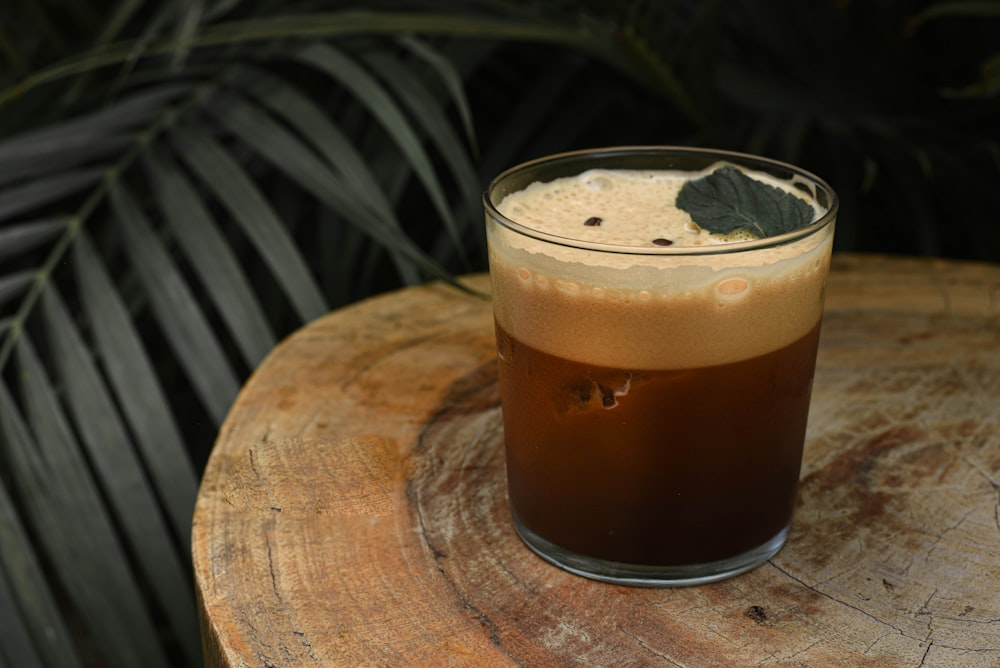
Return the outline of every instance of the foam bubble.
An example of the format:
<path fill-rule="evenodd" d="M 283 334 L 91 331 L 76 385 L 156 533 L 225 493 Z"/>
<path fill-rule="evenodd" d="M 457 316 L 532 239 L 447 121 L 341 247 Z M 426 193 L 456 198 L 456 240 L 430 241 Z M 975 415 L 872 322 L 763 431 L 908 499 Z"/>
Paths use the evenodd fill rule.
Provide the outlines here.
<path fill-rule="evenodd" d="M 747 279 L 743 277 L 732 277 L 723 280 L 716 285 L 716 290 L 717 294 L 732 298 L 739 296 L 746 292 L 749 286 Z"/>
<path fill-rule="evenodd" d="M 588 188 L 592 190 L 605 191 L 613 189 L 614 185 L 613 181 L 611 179 L 601 176 L 593 176 L 585 181 Z"/>

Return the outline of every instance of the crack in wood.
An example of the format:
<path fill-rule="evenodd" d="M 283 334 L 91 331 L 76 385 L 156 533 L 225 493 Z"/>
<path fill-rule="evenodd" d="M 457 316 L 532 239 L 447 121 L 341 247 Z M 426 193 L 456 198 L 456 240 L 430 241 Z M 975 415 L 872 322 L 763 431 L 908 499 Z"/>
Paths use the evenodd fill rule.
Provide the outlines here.
<path fill-rule="evenodd" d="M 851 609 L 880 624 L 892 629 L 898 633 L 903 637 L 907 637 L 916 640 L 920 640 L 907 635 L 901 628 L 881 619 L 860 607 L 838 598 L 826 592 L 820 590 L 795 576 L 772 561 L 769 562 L 778 571 L 807 590 L 814 593 L 835 603 Z"/>
<path fill-rule="evenodd" d="M 474 615 L 480 623 L 489 633 L 491 643 L 504 655 L 519 666 L 525 665 L 510 652 L 503 642 L 499 626 L 482 610 L 478 607 L 462 589 L 442 563 L 448 558 L 446 552 L 439 547 L 431 537 L 423 510 L 422 496 L 420 490 L 415 487 L 412 479 L 407 484 L 406 495 L 408 502 L 416 517 L 420 530 L 418 534 L 433 559 L 435 568 L 462 607 Z"/>
<path fill-rule="evenodd" d="M 620 624 L 616 628 L 625 635 L 630 637 L 646 652 L 666 662 L 670 665 L 679 668 L 686 668 L 686 664 L 681 663 L 675 660 L 668 655 L 653 648 L 638 635 Z"/>

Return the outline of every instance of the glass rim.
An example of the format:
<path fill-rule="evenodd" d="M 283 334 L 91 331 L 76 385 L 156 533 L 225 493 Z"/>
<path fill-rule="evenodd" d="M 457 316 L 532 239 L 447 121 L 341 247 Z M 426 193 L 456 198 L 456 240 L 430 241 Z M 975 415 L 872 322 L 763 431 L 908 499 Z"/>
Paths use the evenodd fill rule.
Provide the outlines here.
<path fill-rule="evenodd" d="M 823 179 L 805 169 L 783 161 L 752 154 L 720 149 L 664 145 L 632 145 L 576 150 L 547 155 L 517 164 L 505 170 L 490 181 L 482 197 L 486 213 L 500 225 L 516 233 L 548 243 L 580 250 L 587 250 L 605 253 L 650 256 L 697 256 L 731 254 L 785 245 L 814 235 L 829 227 L 838 216 L 839 198 L 835 190 Z M 543 232 L 508 218 L 497 209 L 491 195 L 504 180 L 539 165 L 595 157 L 606 158 L 632 154 L 654 154 L 703 156 L 712 157 L 750 168 L 763 166 L 776 168 L 807 180 L 815 187 L 825 192 L 829 200 L 826 211 L 814 221 L 790 232 L 758 239 L 728 242 L 719 245 L 644 247 L 588 241 Z"/>

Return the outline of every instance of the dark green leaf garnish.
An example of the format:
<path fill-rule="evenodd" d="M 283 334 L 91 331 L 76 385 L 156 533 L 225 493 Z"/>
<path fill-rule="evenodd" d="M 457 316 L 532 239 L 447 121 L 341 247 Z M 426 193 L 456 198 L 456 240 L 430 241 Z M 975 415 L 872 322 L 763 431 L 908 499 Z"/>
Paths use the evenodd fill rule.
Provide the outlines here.
<path fill-rule="evenodd" d="M 677 206 L 691 215 L 695 224 L 712 233 L 727 235 L 742 231 L 761 238 L 789 232 L 812 223 L 815 215 L 814 209 L 805 201 L 788 192 L 749 177 L 737 168 L 725 166 L 706 176 L 685 183 L 677 197 Z"/>

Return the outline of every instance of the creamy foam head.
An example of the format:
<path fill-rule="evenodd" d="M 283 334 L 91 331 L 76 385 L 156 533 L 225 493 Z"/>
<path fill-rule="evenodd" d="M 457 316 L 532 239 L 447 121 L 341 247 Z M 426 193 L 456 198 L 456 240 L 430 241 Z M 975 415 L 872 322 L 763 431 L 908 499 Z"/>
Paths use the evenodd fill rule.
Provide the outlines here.
<path fill-rule="evenodd" d="M 724 251 L 746 245 L 702 231 L 674 202 L 683 183 L 713 171 L 715 166 L 700 172 L 613 170 L 590 170 L 579 175 L 531 185 L 504 198 L 496 207 L 504 217 L 542 234 L 531 236 L 489 219 L 488 227 L 495 314 L 499 325 L 515 338 L 544 351 L 586 363 L 644 369 L 676 369 L 732 362 L 773 351 L 798 339 L 818 323 L 822 308 L 822 294 L 832 243 L 832 225 L 789 243 L 734 253 Z M 751 176 L 803 197 L 792 185 L 752 171 Z"/>
<path fill-rule="evenodd" d="M 510 193 L 497 206 L 498 211 L 508 218 L 538 231 L 580 241 L 645 248 L 670 245 L 681 247 L 711 245 L 753 239 L 750 235 L 742 234 L 726 237 L 714 235 L 698 227 L 687 212 L 676 207 L 674 203 L 683 185 L 690 180 L 710 174 L 723 164 L 719 163 L 699 172 L 685 172 L 661 170 L 620 170 L 592 169 L 572 177 L 566 177 L 545 183 L 535 182 L 523 190 Z M 783 182 L 764 174 L 757 174 L 755 178 L 805 199 L 802 195 Z"/>

